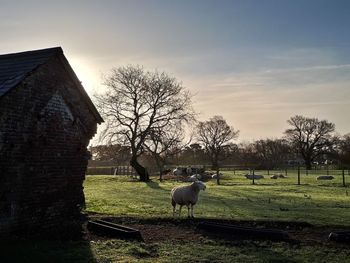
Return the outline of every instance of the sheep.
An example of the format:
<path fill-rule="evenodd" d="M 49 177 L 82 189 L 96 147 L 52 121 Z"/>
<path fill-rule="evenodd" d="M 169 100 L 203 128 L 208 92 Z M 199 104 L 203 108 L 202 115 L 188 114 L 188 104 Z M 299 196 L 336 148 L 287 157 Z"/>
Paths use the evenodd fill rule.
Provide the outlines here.
<path fill-rule="evenodd" d="M 175 217 L 176 205 L 177 204 L 180 206 L 178 216 L 180 217 L 182 206 L 186 205 L 188 209 L 188 217 L 194 217 L 193 214 L 193 206 L 197 203 L 200 190 L 205 190 L 206 186 L 203 182 L 199 181 L 196 181 L 189 185 L 174 187 L 171 191 L 171 203 L 173 207 L 173 217 Z M 191 214 L 190 212 L 191 209 Z"/>
<path fill-rule="evenodd" d="M 188 175 L 192 175 L 192 168 L 190 166 L 186 168 L 186 174 Z"/>
<path fill-rule="evenodd" d="M 195 174 L 190 176 L 186 179 L 185 180 L 185 181 L 190 182 L 194 182 L 202 179 L 202 176 L 199 174 Z"/>
<path fill-rule="evenodd" d="M 191 175 L 193 176 L 188 177 L 186 181 L 189 182 L 193 182 L 198 181 L 198 177 L 197 179 L 196 175 Z"/>
<path fill-rule="evenodd" d="M 178 168 L 176 168 L 173 170 L 173 174 L 177 176 L 184 174 L 182 173 L 182 169 Z"/>
<path fill-rule="evenodd" d="M 315 179 L 318 180 L 332 180 L 335 178 L 333 176 L 327 175 L 323 175 L 319 176 Z"/>
<path fill-rule="evenodd" d="M 253 180 L 253 178 L 256 180 L 263 179 L 264 177 L 265 176 L 254 174 L 255 175 L 251 174 L 247 174 L 244 176 L 248 179 Z"/>
<path fill-rule="evenodd" d="M 211 175 L 212 180 L 213 179 L 217 179 L 218 176 L 217 173 L 215 173 Z M 224 175 L 221 173 L 219 173 L 219 176 L 221 177 Z"/>
<path fill-rule="evenodd" d="M 271 176 L 270 175 L 270 179 L 287 178 L 287 177 L 282 174 L 275 174 Z"/>

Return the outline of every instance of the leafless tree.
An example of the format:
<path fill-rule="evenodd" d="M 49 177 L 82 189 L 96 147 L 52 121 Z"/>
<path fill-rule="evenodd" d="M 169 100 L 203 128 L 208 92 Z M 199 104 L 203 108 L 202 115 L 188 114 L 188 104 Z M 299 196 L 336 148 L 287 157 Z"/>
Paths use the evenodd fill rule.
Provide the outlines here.
<path fill-rule="evenodd" d="M 152 131 L 165 129 L 168 126 L 177 121 L 188 121 L 193 118 L 193 112 L 191 104 L 191 95 L 175 78 L 171 77 L 165 73 L 145 71 L 141 66 L 128 66 L 114 69 L 111 71 L 110 75 L 105 78 L 104 84 L 108 90 L 104 94 L 100 95 L 95 95 L 97 101 L 97 105 L 106 122 L 103 137 L 111 143 L 116 142 L 129 145 L 131 149 L 131 157 L 130 164 L 136 171 L 140 177 L 140 181 L 149 181 L 149 176 L 147 170 L 138 162 L 138 158 L 142 155 L 145 141 L 149 136 Z"/>
<path fill-rule="evenodd" d="M 318 157 L 322 155 L 327 154 L 331 151 L 334 144 L 334 138 L 333 134 L 335 130 L 335 125 L 327 120 L 319 120 L 316 118 L 309 118 L 298 115 L 290 118 L 287 122 L 291 127 L 285 131 L 285 135 L 288 140 L 292 143 L 305 162 L 306 169 L 311 169 L 313 160 Z"/>
<path fill-rule="evenodd" d="M 129 159 L 130 161 L 130 147 L 128 146 L 124 146 L 119 144 L 116 144 L 112 145 L 102 145 L 92 146 L 90 147 L 90 151 L 94 160 L 101 161 L 112 161 L 121 165 L 124 165 Z"/>
<path fill-rule="evenodd" d="M 161 129 L 156 128 L 151 131 L 147 139 L 144 144 L 145 148 L 152 156 L 157 166 L 159 173 L 159 178 L 162 182 L 162 175 L 165 165 L 169 159 L 182 151 L 186 146 L 190 144 L 191 138 L 185 143 L 185 139 L 184 122 L 180 121 L 174 125 L 169 125 Z"/>
<path fill-rule="evenodd" d="M 253 147 L 260 165 L 260 166 L 264 167 L 268 169 L 274 168 L 283 164 L 287 159 L 290 152 L 290 147 L 287 141 L 283 139 L 261 139 L 253 142 Z"/>
<path fill-rule="evenodd" d="M 343 166 L 345 165 L 349 167 L 350 165 L 350 133 L 348 133 L 341 137 L 338 142 L 338 159 L 341 163 L 342 167 Z"/>
<path fill-rule="evenodd" d="M 211 161 L 213 170 L 216 170 L 217 176 L 217 184 L 220 184 L 220 180 L 219 171 L 220 170 L 219 163 L 220 157 L 222 156 L 224 148 L 227 145 L 234 139 L 238 137 L 239 131 L 228 125 L 225 119 L 221 116 L 215 116 L 206 121 L 198 123 L 197 130 L 197 136 L 198 140 L 204 147 Z"/>

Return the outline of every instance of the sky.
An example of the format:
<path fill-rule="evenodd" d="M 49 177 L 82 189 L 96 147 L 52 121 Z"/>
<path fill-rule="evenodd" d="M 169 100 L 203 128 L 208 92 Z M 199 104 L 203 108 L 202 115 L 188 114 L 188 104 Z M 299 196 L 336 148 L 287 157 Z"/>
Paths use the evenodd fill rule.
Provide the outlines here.
<path fill-rule="evenodd" d="M 0 54 L 60 46 L 90 96 L 104 90 L 103 77 L 114 67 L 130 65 L 142 65 L 146 69 L 164 71 L 178 79 L 193 95 L 193 105 L 198 114 L 198 119 L 203 121 L 215 115 L 222 115 L 232 127 L 240 130 L 239 141 L 281 137 L 288 126 L 286 120 L 297 114 L 327 120 L 335 123 L 337 132 L 344 134 L 350 132 L 350 1 L 342 0 L 203 0 L 70 0 L 55 1 L 51 0 L 0 0 Z"/>

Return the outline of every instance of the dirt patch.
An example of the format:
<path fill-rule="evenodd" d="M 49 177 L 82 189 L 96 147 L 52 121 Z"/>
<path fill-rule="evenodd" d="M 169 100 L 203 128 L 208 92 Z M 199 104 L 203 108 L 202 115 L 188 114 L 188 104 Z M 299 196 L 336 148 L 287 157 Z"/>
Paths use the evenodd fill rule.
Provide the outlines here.
<path fill-rule="evenodd" d="M 175 241 L 183 241 L 181 240 L 192 241 L 199 240 L 202 235 L 196 232 L 193 228 L 189 227 L 177 226 L 169 223 L 165 223 L 160 225 L 144 224 L 136 224 L 131 226 L 137 229 L 141 232 L 145 242 L 155 242 L 170 241 L 168 240 Z"/>
<path fill-rule="evenodd" d="M 115 217 L 93 216 L 89 219 L 100 219 L 127 226 L 137 229 L 141 232 L 143 238 L 146 243 L 151 243 L 167 241 L 189 242 L 194 241 L 198 241 L 204 238 L 218 239 L 223 238 L 223 239 L 228 238 L 214 233 L 209 233 L 197 229 L 198 222 L 207 221 L 219 223 L 232 224 L 238 226 L 261 228 L 270 228 L 284 230 L 288 232 L 292 242 L 307 244 L 325 244 L 337 246 L 343 246 L 343 245 L 328 241 L 329 232 L 341 230 L 350 230 L 349 228 L 342 228 L 338 226 L 317 227 L 306 223 L 271 221 L 242 221 L 230 220 L 208 219 L 197 219 L 193 220 L 189 219 L 172 219 L 166 218 L 144 219 L 125 217 Z M 105 237 L 97 236 L 87 231 L 87 239 L 92 240 L 100 239 L 105 239 Z M 229 240 L 238 240 L 243 238 L 229 236 Z"/>

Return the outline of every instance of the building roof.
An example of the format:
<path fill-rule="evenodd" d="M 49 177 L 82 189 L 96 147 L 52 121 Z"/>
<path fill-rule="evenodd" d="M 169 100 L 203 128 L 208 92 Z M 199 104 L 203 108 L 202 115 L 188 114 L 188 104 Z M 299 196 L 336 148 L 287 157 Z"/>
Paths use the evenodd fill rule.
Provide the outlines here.
<path fill-rule="evenodd" d="M 72 78 L 80 92 L 83 97 L 87 103 L 89 108 L 95 116 L 98 123 L 104 122 L 102 118 L 98 112 L 78 79 L 66 58 L 64 57 L 62 47 L 56 47 L 52 48 L 23 52 L 10 54 L 0 55 L 0 98 L 6 94 L 10 90 L 15 87 L 25 79 L 29 75 L 36 69 L 41 65 L 45 64 L 49 59 L 56 55 L 61 54 L 60 59 L 64 66 L 67 72 Z"/>
<path fill-rule="evenodd" d="M 35 69 L 49 60 L 51 57 L 59 52 L 63 54 L 62 48 L 58 47 L 56 48 L 51 48 L 40 50 L 32 51 L 17 53 L 12 54 L 0 55 L 0 97 L 12 88 L 18 84 Z"/>

